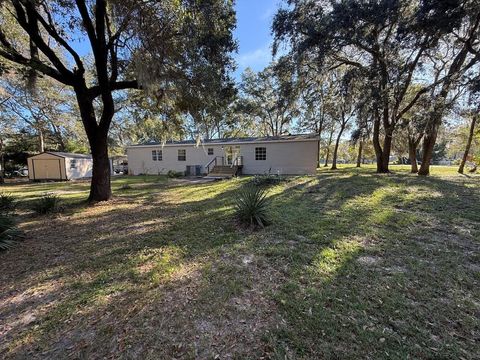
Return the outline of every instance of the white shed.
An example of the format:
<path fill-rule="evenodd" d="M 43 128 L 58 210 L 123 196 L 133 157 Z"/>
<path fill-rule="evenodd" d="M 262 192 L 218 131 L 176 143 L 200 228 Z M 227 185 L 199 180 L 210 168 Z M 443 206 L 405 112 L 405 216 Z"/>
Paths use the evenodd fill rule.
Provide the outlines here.
<path fill-rule="evenodd" d="M 302 134 L 271 137 L 234 138 L 205 140 L 198 147 L 195 141 L 183 141 L 169 142 L 165 144 L 153 143 L 134 145 L 127 148 L 129 173 L 133 175 L 146 174 L 164 174 L 170 171 L 182 172 L 188 175 L 197 175 L 214 173 L 218 170 L 223 173 L 230 168 L 238 168 L 238 172 L 244 174 L 262 174 L 266 173 L 281 174 L 315 174 L 318 160 L 319 137 L 315 134 Z"/>
<path fill-rule="evenodd" d="M 29 172 L 28 170 L 29 180 L 70 180 L 74 179 L 87 178 L 92 176 L 92 171 L 93 163 L 91 155 L 60 152 L 45 152 L 40 154 L 27 158 Z"/>

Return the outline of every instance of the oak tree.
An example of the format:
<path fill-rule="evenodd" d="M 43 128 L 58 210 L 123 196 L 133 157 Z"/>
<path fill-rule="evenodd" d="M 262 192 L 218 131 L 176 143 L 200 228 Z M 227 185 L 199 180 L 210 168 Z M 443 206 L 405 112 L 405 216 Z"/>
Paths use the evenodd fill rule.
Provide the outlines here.
<path fill-rule="evenodd" d="M 65 0 L 59 1 L 35 0 L 7 0 L 1 2 L 2 12 L 8 20 L 0 24 L 0 57 L 29 71 L 30 78 L 40 75 L 48 76 L 74 90 L 83 126 L 87 135 L 93 159 L 93 170 L 89 201 L 107 201 L 111 196 L 109 159 L 108 154 L 108 134 L 115 112 L 115 92 L 127 89 L 143 89 L 156 96 L 159 101 L 182 88 L 176 85 L 180 82 L 184 84 L 196 77 L 197 64 L 212 64 L 215 70 L 220 69 L 222 75 L 226 74 L 232 63 L 230 53 L 237 47 L 231 33 L 236 23 L 232 1 L 226 0 L 157 0 L 147 1 L 125 0 Z M 28 42 L 28 47 L 19 46 L 19 37 Z M 92 73 L 87 59 L 92 61 Z M 16 28 L 12 32 L 12 22 Z"/>

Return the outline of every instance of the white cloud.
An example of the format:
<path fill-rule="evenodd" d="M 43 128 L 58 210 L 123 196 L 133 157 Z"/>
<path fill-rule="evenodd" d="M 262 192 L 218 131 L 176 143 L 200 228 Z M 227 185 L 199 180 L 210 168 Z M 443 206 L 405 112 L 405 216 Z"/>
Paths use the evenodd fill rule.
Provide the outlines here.
<path fill-rule="evenodd" d="M 248 67 L 252 68 L 254 70 L 258 70 L 262 69 L 267 66 L 270 61 L 272 60 L 272 56 L 270 46 L 266 44 L 266 46 L 259 48 L 255 50 L 238 55 L 237 59 L 238 67 L 242 70 Z"/>

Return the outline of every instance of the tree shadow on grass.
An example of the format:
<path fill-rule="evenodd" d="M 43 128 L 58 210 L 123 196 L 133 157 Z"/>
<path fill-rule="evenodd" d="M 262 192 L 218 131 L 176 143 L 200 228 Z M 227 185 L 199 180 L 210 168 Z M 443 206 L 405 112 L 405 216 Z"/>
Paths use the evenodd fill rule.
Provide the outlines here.
<path fill-rule="evenodd" d="M 7 272 L 2 287 L 7 290 L 0 301 L 7 302 L 15 298 L 14 304 L 2 308 L 2 319 L 13 322 L 3 335 L 7 342 L 15 341 L 13 354 L 19 355 L 31 350 L 31 346 L 40 346 L 43 350 L 57 353 L 72 345 L 78 350 L 78 344 L 85 340 L 84 335 L 72 333 L 69 341 L 62 343 L 62 329 L 72 329 L 72 322 L 86 320 L 85 313 L 100 317 L 104 311 L 115 313 L 117 308 L 126 311 L 129 303 L 144 303 L 145 299 L 155 300 L 159 297 L 155 292 L 156 287 L 164 288 L 175 274 L 191 267 L 199 269 L 205 265 L 205 260 L 221 248 L 238 241 L 241 235 L 236 232 L 226 203 L 231 199 L 234 188 L 218 192 L 218 196 L 198 201 L 184 201 L 177 205 L 172 201 L 163 198 L 172 188 L 158 190 L 155 200 L 150 196 L 137 202 L 134 208 L 128 205 L 135 199 L 129 196 L 111 207 L 101 205 L 88 214 L 34 222 L 28 230 L 31 236 L 35 233 L 43 234 L 36 244 L 32 238 L 23 245 L 26 250 L 22 257 L 18 248 L 9 255 L 16 258 L 16 267 Z M 26 314 L 33 315 L 33 321 L 26 324 L 21 318 Z M 210 185 L 197 186 L 195 191 L 208 192 Z M 31 261 L 35 253 L 40 253 L 42 257 L 36 262 Z M 18 272 L 29 262 L 29 269 L 22 274 Z M 60 324 L 65 324 L 55 331 L 52 339 L 52 327 L 57 328 Z M 27 329 L 28 336 L 18 337 Z M 116 298 L 110 305 L 109 297 Z M 31 292 L 43 292 L 39 296 Z M 94 353 L 102 349 L 95 348 Z M 82 308 L 82 315 L 77 313 Z"/>
<path fill-rule="evenodd" d="M 478 197 L 454 182 L 432 179 L 421 181 L 401 176 L 377 176 L 331 172 L 273 187 L 271 191 L 273 225 L 259 232 L 239 230 L 232 218 L 232 203 L 237 188 L 244 183 L 205 184 L 184 188 L 166 187 L 123 196 L 114 206 L 101 205 L 92 213 L 32 223 L 29 232 L 43 234 L 8 255 L 13 257 L 0 265 L 5 276 L 1 301 L 14 303 L 2 308 L 2 318 L 10 322 L 2 334 L 7 343 L 0 353 L 19 358 L 32 351 L 40 357 L 71 356 L 109 356 L 120 352 L 132 357 L 206 357 L 233 354 L 240 356 L 276 355 L 342 357 L 392 354 L 425 357 L 441 354 L 458 355 L 461 348 L 471 354 L 472 346 L 466 333 L 471 330 L 471 308 L 462 303 L 473 293 L 473 280 L 457 265 L 470 261 L 463 248 L 478 231 L 467 236 L 454 230 L 449 236 L 426 240 L 417 235 L 427 232 L 442 232 L 448 224 L 461 224 L 464 218 L 458 212 L 458 195 L 470 194 L 478 205 Z M 439 345 L 442 341 L 450 345 L 457 334 L 467 338 L 450 347 Z M 459 319 L 467 323 L 461 331 L 457 329 Z M 408 190 L 407 185 L 416 187 L 415 194 Z M 448 223 L 437 226 L 435 218 Z M 467 220 L 478 221 L 473 213 Z M 34 313 L 34 319 L 24 317 Z"/>
<path fill-rule="evenodd" d="M 386 354 L 395 357 L 475 357 L 475 334 L 479 333 L 475 320 L 475 299 L 478 295 L 476 276 L 469 271 L 478 261 L 479 243 L 474 239 L 479 236 L 479 195 L 455 181 L 437 178 L 419 179 L 404 175 L 321 179 L 319 175 L 319 184 L 309 189 L 304 189 L 295 196 L 282 194 L 274 201 L 279 207 L 275 216 L 285 217 L 293 229 L 291 235 L 302 233 L 300 237 L 292 237 L 283 252 L 266 250 L 278 264 L 290 263 L 286 279 L 280 291 L 274 295 L 286 324 L 277 331 L 271 340 L 276 356 L 283 358 L 303 358 L 322 357 L 327 358 L 382 357 Z M 310 211 L 314 220 L 306 220 L 304 215 Z M 286 215 L 282 208 L 296 208 Z M 464 201 L 468 195 L 468 206 Z M 300 202 L 304 208 L 298 208 Z"/>

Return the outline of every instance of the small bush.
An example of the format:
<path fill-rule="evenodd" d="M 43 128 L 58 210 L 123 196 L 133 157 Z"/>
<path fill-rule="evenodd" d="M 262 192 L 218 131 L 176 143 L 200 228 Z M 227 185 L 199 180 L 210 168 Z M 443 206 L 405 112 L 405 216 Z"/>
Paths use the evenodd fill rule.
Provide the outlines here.
<path fill-rule="evenodd" d="M 33 210 L 38 214 L 45 214 L 59 211 L 60 209 L 60 197 L 57 195 L 53 193 L 46 193 L 38 200 L 34 203 Z"/>
<path fill-rule="evenodd" d="M 120 188 L 120 190 L 129 190 L 133 188 L 128 184 L 123 184 Z"/>
<path fill-rule="evenodd" d="M 0 214 L 0 250 L 7 250 L 11 248 L 17 244 L 20 233 L 18 229 L 16 229 L 13 219 L 5 215 Z"/>
<path fill-rule="evenodd" d="M 16 200 L 14 196 L 10 194 L 1 192 L 3 193 L 0 193 L 0 213 L 8 214 L 14 211 L 16 207 Z"/>
<path fill-rule="evenodd" d="M 273 174 L 265 174 L 263 175 L 255 175 L 252 181 L 253 184 L 257 186 L 264 186 L 275 185 L 285 181 L 285 178 L 279 175 Z"/>
<path fill-rule="evenodd" d="M 172 170 L 169 170 L 167 173 L 167 177 L 172 178 L 179 178 L 184 176 L 185 175 L 181 172 L 177 172 Z"/>
<path fill-rule="evenodd" d="M 254 227 L 258 226 L 262 228 L 269 224 L 267 213 L 267 207 L 269 202 L 266 196 L 267 190 L 264 188 L 256 186 L 252 184 L 248 184 L 239 191 L 236 200 L 236 212 L 239 219 L 243 224 Z"/>

